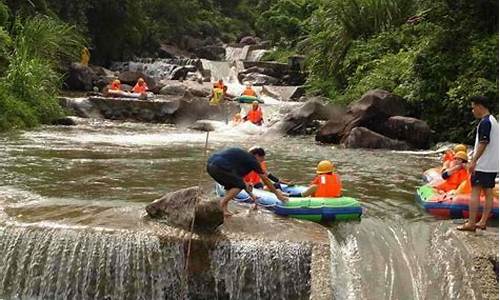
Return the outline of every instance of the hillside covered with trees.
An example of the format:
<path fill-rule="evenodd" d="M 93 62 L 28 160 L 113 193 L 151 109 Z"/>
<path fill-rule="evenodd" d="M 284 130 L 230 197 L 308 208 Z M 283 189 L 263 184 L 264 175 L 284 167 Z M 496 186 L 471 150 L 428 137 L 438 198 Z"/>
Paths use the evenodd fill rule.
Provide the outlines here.
<path fill-rule="evenodd" d="M 62 113 L 56 104 L 56 96 L 61 85 L 61 77 L 68 62 L 77 59 L 83 45 L 89 45 L 92 51 L 92 63 L 105 65 L 114 60 L 130 59 L 136 56 L 155 56 L 161 42 L 178 43 L 187 36 L 216 39 L 226 43 L 237 42 L 242 36 L 254 35 L 270 42 L 276 49 L 264 59 L 283 61 L 291 54 L 306 54 L 307 86 L 308 93 L 324 95 L 336 103 L 346 104 L 358 99 L 367 90 L 378 88 L 389 90 L 403 97 L 408 101 L 413 116 L 425 119 L 435 131 L 435 140 L 464 141 L 471 142 L 473 128 L 468 99 L 471 95 L 482 94 L 498 101 L 498 0 L 435 0 L 262 0 L 258 1 L 240 0 L 189 0 L 185 1 L 145 0 L 100 1 L 96 0 L 71 1 L 53 0 L 19 1 L 8 0 L 0 8 L 0 92 L 5 96 L 0 99 L 0 129 L 29 127 L 49 121 Z"/>

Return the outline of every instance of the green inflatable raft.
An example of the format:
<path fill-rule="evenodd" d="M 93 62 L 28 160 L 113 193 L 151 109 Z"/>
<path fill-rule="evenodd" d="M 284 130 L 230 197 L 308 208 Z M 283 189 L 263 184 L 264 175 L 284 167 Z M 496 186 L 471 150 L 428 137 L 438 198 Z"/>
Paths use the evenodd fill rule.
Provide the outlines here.
<path fill-rule="evenodd" d="M 237 99 L 239 103 L 246 103 L 250 104 L 254 102 L 254 101 L 258 101 L 260 103 L 264 103 L 264 101 L 257 97 L 251 96 L 241 96 L 237 98 Z"/>
<path fill-rule="evenodd" d="M 350 197 L 328 198 L 289 198 L 289 201 L 280 205 L 276 205 L 274 208 L 274 212 L 279 215 L 308 220 L 317 222 L 322 221 L 332 221 L 355 220 L 360 219 L 362 212 L 362 207 L 356 199 Z"/>

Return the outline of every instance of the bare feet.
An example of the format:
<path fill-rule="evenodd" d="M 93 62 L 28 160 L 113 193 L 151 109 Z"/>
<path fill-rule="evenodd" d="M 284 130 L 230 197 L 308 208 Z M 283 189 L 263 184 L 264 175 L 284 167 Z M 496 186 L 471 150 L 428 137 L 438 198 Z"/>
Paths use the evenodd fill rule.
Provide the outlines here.
<path fill-rule="evenodd" d="M 482 230 L 486 230 L 487 226 L 486 224 L 477 223 L 475 226 L 477 226 L 475 227 Z"/>
<path fill-rule="evenodd" d="M 475 232 L 476 230 L 476 225 L 474 224 L 469 224 L 468 222 L 463 225 L 456 228 L 457 230 L 462 231 L 466 231 Z"/>
<path fill-rule="evenodd" d="M 224 210 L 223 214 L 224 212 L 224 218 L 227 218 L 233 216 L 233 213 L 229 212 L 231 211 L 225 210 Z"/>

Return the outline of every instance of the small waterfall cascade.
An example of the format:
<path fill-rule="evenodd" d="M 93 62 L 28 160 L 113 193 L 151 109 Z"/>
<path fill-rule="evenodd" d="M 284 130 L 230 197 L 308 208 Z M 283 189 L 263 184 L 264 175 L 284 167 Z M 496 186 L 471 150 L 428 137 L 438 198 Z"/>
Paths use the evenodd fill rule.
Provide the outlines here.
<path fill-rule="evenodd" d="M 194 241 L 189 264 L 189 272 L 185 272 L 187 242 L 184 238 L 163 236 L 150 232 L 117 231 L 92 228 L 77 228 L 58 226 L 7 225 L 0 228 L 0 298 L 39 299 L 271 299 L 309 299 L 311 246 L 307 244 L 282 241 L 230 240 L 210 241 Z"/>

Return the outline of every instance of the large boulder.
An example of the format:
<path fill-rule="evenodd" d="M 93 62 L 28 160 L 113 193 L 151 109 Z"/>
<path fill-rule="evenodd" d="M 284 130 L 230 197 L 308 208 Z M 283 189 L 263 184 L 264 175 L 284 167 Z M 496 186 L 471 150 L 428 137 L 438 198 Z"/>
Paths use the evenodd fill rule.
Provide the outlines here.
<path fill-rule="evenodd" d="M 184 85 L 180 83 L 176 84 L 170 84 L 163 86 L 159 92 L 160 95 L 171 95 L 184 96 L 187 91 L 187 87 Z"/>
<path fill-rule="evenodd" d="M 246 36 L 242 38 L 241 39 L 239 43 L 242 45 L 256 45 L 257 43 L 257 39 L 255 37 L 251 36 Z"/>
<path fill-rule="evenodd" d="M 431 133 L 431 129 L 425 121 L 414 118 L 401 116 L 391 116 L 377 128 L 374 130 L 388 137 L 405 141 L 415 148 L 425 149 L 429 147 Z"/>
<path fill-rule="evenodd" d="M 397 140 L 386 137 L 380 134 L 370 130 L 364 127 L 354 127 L 350 132 L 345 141 L 345 146 L 349 148 L 377 148 L 400 150 L 406 150 L 410 148 L 408 144 L 402 141 Z"/>
<path fill-rule="evenodd" d="M 392 116 L 403 116 L 407 114 L 404 99 L 401 97 L 384 90 L 371 90 L 364 94 L 361 99 L 353 103 L 349 107 L 349 111 L 360 124 L 364 126 L 378 122 L 380 120 L 384 120 Z"/>
<path fill-rule="evenodd" d="M 340 118 L 331 119 L 321 128 L 316 136 L 316 140 L 325 143 L 343 143 L 354 127 L 364 127 L 376 131 L 389 117 L 405 115 L 406 111 L 404 99 L 385 90 L 371 90 L 364 94 L 361 99 L 350 104 L 346 114 Z"/>
<path fill-rule="evenodd" d="M 199 232 L 214 231 L 224 222 L 223 212 L 218 202 L 210 199 L 197 187 L 191 187 L 166 194 L 145 207 L 146 211 L 150 218 L 159 218 L 166 221 L 170 225 L 187 230 L 191 230 L 191 226 L 194 217 L 194 230 Z"/>
<path fill-rule="evenodd" d="M 316 120 L 327 120 L 339 114 L 339 110 L 332 105 L 325 104 L 323 99 L 317 97 L 311 99 L 298 108 L 286 114 L 286 115 L 283 119 L 273 126 L 273 130 L 285 134 L 307 134 L 316 130 L 319 124 Z"/>
<path fill-rule="evenodd" d="M 83 65 L 79 63 L 72 63 L 69 68 L 67 74 L 68 74 L 65 80 L 65 88 L 69 90 L 84 91 L 93 91 L 93 84 L 98 78 L 95 72 L 89 66 Z"/>

